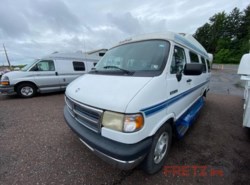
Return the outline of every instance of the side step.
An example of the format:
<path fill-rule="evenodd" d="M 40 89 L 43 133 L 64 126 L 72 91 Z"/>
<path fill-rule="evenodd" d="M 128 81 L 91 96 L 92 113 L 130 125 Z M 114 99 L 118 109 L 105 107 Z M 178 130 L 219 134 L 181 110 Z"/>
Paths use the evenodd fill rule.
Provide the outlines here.
<path fill-rule="evenodd" d="M 177 132 L 178 138 L 182 138 L 185 134 L 189 127 L 191 126 L 193 122 L 196 118 L 200 110 L 203 106 L 204 105 L 204 101 L 203 97 L 201 97 L 177 120 L 175 126 L 176 126 L 176 130 Z"/>

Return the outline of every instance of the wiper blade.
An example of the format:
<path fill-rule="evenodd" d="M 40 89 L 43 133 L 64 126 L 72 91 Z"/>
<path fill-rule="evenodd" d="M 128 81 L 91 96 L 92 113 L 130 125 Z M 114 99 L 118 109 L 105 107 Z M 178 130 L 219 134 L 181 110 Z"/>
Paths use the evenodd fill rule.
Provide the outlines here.
<path fill-rule="evenodd" d="M 104 66 L 103 68 L 107 69 L 110 68 L 119 69 L 119 70 L 124 72 L 128 74 L 132 73 L 133 72 L 125 69 L 122 69 L 122 68 L 115 66 Z"/>
<path fill-rule="evenodd" d="M 94 67 L 92 68 L 91 68 L 90 72 L 94 72 L 97 73 L 99 71 L 95 69 L 97 68 Z"/>

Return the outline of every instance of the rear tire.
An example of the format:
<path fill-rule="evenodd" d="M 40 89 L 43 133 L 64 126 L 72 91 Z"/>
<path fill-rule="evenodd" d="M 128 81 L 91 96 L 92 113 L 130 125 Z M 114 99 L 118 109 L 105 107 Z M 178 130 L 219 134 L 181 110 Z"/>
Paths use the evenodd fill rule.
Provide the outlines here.
<path fill-rule="evenodd" d="M 16 91 L 19 97 L 26 98 L 30 98 L 34 96 L 37 92 L 37 90 L 36 86 L 31 83 L 23 83 L 19 85 L 18 84 Z"/>
<path fill-rule="evenodd" d="M 142 168 L 145 172 L 149 174 L 153 174 L 159 171 L 164 165 L 168 154 L 171 147 L 172 139 L 172 128 L 170 124 L 168 123 L 166 123 L 158 130 L 154 136 L 151 148 L 149 153 L 146 157 L 142 164 Z"/>

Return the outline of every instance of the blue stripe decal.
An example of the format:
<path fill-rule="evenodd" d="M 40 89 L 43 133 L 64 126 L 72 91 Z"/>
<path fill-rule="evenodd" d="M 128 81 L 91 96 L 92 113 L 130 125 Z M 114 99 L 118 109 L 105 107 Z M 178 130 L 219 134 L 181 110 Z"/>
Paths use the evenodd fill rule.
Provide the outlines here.
<path fill-rule="evenodd" d="M 208 58 L 208 57 L 207 53 L 201 50 L 190 42 L 181 36 L 179 35 L 175 35 L 175 39 L 180 43 L 185 45 L 191 48 L 195 51 L 201 54 L 205 57 Z"/>
<path fill-rule="evenodd" d="M 209 82 L 207 81 L 197 86 L 174 97 L 172 97 L 172 98 L 158 104 L 151 106 L 147 108 L 141 109 L 141 110 L 146 116 L 147 117 L 160 111 L 167 108 L 169 106 L 181 99 L 183 98 L 194 91 L 201 87 L 207 83 Z"/>

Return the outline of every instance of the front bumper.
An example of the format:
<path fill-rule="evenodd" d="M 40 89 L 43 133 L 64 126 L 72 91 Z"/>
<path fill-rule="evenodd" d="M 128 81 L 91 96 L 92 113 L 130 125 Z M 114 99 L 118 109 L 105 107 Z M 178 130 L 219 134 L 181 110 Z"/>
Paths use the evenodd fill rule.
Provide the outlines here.
<path fill-rule="evenodd" d="M 15 89 L 14 91 L 14 86 L 6 86 L 0 85 L 0 94 L 5 95 L 9 95 L 16 94 Z"/>
<path fill-rule="evenodd" d="M 113 165 L 118 168 L 126 170 L 132 169 L 136 166 L 142 161 L 149 151 L 150 147 L 152 143 L 152 138 L 150 137 L 143 140 L 135 144 L 126 144 L 117 142 L 104 137 L 99 134 L 94 132 L 82 125 L 77 122 L 71 115 L 68 110 L 67 105 L 64 108 L 64 116 L 65 120 L 69 126 L 79 137 L 82 142 L 94 153 L 105 161 Z"/>

